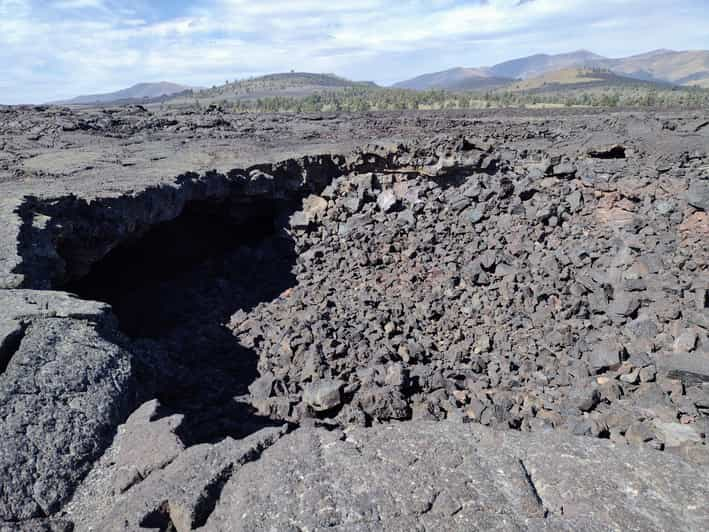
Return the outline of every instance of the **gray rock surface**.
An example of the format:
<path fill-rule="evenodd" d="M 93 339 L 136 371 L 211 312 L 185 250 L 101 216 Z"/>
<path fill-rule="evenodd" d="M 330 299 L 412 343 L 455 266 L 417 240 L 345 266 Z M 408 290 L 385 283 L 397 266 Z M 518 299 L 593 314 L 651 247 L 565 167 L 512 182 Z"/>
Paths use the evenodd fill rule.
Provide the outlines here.
<path fill-rule="evenodd" d="M 109 489 L 110 475 L 89 477 L 93 491 L 82 494 L 70 505 L 68 515 L 80 530 L 135 530 L 141 527 L 185 531 L 199 529 L 218 531 L 245 530 L 570 530 L 667 530 L 676 527 L 691 531 L 705 529 L 709 521 L 709 510 L 704 503 L 709 494 L 703 479 L 709 470 L 706 466 L 694 466 L 673 455 L 557 433 L 531 435 L 447 422 L 407 422 L 369 428 L 350 427 L 330 431 L 307 424 L 284 437 L 284 429 L 267 429 L 238 442 L 228 439 L 213 445 L 199 445 L 182 452 L 171 462 L 120 494 Z M 103 465 L 110 471 L 118 467 L 110 461 Z"/>
<path fill-rule="evenodd" d="M 7 365 L 0 379 L 0 519 L 15 520 L 43 517 L 57 512 L 69 498 L 78 482 L 88 471 L 92 463 L 110 442 L 115 426 L 133 408 L 136 394 L 130 355 L 112 342 L 116 333 L 114 321 L 106 305 L 78 300 L 61 293 L 25 291 L 0 291 L 0 306 L 4 316 L 23 325 L 13 353 L 5 353 Z"/>
<path fill-rule="evenodd" d="M 704 467 L 696 468 L 672 456 L 648 450 L 637 450 L 560 434 L 530 435 L 497 432 L 481 427 L 447 423 L 413 422 L 366 429 L 349 429 L 333 432 L 303 428 L 285 437 L 264 452 L 260 460 L 243 466 L 229 479 L 205 530 L 449 530 L 705 530 L 709 523 L 708 491 L 703 478 L 709 471 Z"/>
<path fill-rule="evenodd" d="M 160 417 L 160 403 L 156 400 L 152 400 L 142 406 L 130 415 L 118 437 L 121 441 L 115 461 L 115 471 L 113 483 L 113 491 L 117 494 L 123 493 L 146 478 L 154 471 L 165 468 L 169 464 L 186 448 L 176 432 L 185 417 L 181 415 L 175 415 L 164 417 Z"/>
<path fill-rule="evenodd" d="M 131 531 L 144 528 L 164 530 L 171 526 L 178 532 L 187 532 L 203 526 L 211 513 L 225 483 L 245 464 L 259 459 L 265 449 L 271 446 L 286 432 L 285 428 L 268 428 L 238 441 L 228 438 L 216 444 L 203 444 L 190 447 L 161 468 L 156 469 L 122 493 L 106 497 L 106 492 L 111 493 L 111 488 L 100 480 L 93 491 L 109 502 L 101 501 L 107 506 L 99 513 L 97 501 L 88 500 L 74 504 L 70 517 L 80 530 Z M 132 443 L 124 441 L 129 447 Z"/>

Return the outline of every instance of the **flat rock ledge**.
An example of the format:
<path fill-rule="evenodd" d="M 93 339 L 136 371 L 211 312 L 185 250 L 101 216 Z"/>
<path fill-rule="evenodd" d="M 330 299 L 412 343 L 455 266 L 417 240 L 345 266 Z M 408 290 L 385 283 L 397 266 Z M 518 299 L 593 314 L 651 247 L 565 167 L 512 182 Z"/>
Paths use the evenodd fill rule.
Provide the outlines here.
<path fill-rule="evenodd" d="M 284 435 L 284 429 L 266 429 L 238 442 L 228 439 L 216 445 L 200 445 L 183 452 L 168 465 L 124 493 L 104 501 L 98 516 L 89 499 L 100 493 L 111 493 L 110 474 L 90 479 L 94 488 L 69 509 L 78 530 L 133 530 L 278 531 L 325 530 L 351 531 L 474 530 L 697 530 L 709 528 L 709 488 L 705 482 L 709 468 L 694 466 L 675 456 L 645 448 L 639 449 L 562 433 L 530 434 L 497 431 L 480 425 L 423 421 L 398 423 L 374 427 L 328 430 L 311 424 Z"/>

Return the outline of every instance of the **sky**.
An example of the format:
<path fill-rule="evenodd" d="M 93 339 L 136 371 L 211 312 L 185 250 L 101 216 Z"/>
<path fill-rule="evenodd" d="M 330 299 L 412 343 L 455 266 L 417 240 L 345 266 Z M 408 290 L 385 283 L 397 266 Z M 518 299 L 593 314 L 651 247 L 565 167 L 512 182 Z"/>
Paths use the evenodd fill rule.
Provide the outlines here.
<path fill-rule="evenodd" d="M 356 80 L 374 81 L 386 85 L 424 73 L 460 66 L 484 66 L 536 53 L 557 53 L 586 49 L 613 58 L 656 49 L 709 49 L 709 0 L 192 0 L 0 0 L 0 104 L 48 102 L 78 95 L 118 90 L 139 82 L 168 81 L 194 86 L 209 86 L 261 74 L 291 70 L 334 73 Z"/>

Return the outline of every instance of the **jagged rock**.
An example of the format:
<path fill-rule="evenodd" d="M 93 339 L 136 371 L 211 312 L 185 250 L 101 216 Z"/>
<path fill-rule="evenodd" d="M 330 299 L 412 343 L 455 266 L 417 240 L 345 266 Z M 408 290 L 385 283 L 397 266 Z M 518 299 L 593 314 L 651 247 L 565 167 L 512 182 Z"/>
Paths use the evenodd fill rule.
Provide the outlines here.
<path fill-rule="evenodd" d="M 621 363 L 621 349 L 617 342 L 613 339 L 607 339 L 600 342 L 593 350 L 590 354 L 589 363 L 594 370 L 598 371 L 616 366 Z"/>
<path fill-rule="evenodd" d="M 463 214 L 466 219 L 472 224 L 476 224 L 483 220 L 485 213 L 485 204 L 481 204 L 474 207 L 466 210 Z"/>
<path fill-rule="evenodd" d="M 384 190 L 386 191 L 381 192 L 377 198 L 377 204 L 382 212 L 388 213 L 395 207 L 398 201 L 393 191 L 389 190 Z"/>
<path fill-rule="evenodd" d="M 643 444 L 652 440 L 656 437 L 656 435 L 652 428 L 646 423 L 637 421 L 630 425 L 626 430 L 625 437 L 628 443 L 638 445 Z"/>
<path fill-rule="evenodd" d="M 616 295 L 613 301 L 609 307 L 609 314 L 620 317 L 628 317 L 634 314 L 639 309 L 640 305 L 639 300 L 630 293 L 624 292 Z"/>
<path fill-rule="evenodd" d="M 554 166 L 552 171 L 552 175 L 557 176 L 566 177 L 573 176 L 577 170 L 574 164 L 569 161 L 566 161 Z"/>
<path fill-rule="evenodd" d="M 143 528 L 164 528 L 171 527 L 178 532 L 188 532 L 204 525 L 211 512 L 224 484 L 245 464 L 258 459 L 264 450 L 275 443 L 285 432 L 285 428 L 268 428 L 239 441 L 228 438 L 216 445 L 204 444 L 190 447 L 164 468 L 153 472 L 150 476 L 114 499 L 106 515 L 75 516 L 86 520 L 80 523 L 82 529 L 95 529 L 108 531 L 131 531 Z"/>
<path fill-rule="evenodd" d="M 697 335 L 695 331 L 689 330 L 685 330 L 676 338 L 674 344 L 673 348 L 676 353 L 684 353 L 693 351 L 695 348 L 697 340 Z"/>
<path fill-rule="evenodd" d="M 175 433 L 184 419 L 183 415 L 176 415 L 165 417 L 160 417 L 160 403 L 156 400 L 152 400 L 138 408 L 128 419 L 118 437 L 120 442 L 115 464 L 116 469 L 113 484 L 116 493 L 121 494 L 145 479 L 154 471 L 163 468 L 173 461 L 185 448 L 184 444 Z"/>
<path fill-rule="evenodd" d="M 327 209 L 328 205 L 327 200 L 317 195 L 311 195 L 303 200 L 303 211 L 309 223 L 315 223 L 323 216 Z"/>
<path fill-rule="evenodd" d="M 594 409 L 600 400 L 601 395 L 598 389 L 592 386 L 580 386 L 572 389 L 569 395 L 569 401 L 570 405 L 584 412 L 588 412 Z"/>

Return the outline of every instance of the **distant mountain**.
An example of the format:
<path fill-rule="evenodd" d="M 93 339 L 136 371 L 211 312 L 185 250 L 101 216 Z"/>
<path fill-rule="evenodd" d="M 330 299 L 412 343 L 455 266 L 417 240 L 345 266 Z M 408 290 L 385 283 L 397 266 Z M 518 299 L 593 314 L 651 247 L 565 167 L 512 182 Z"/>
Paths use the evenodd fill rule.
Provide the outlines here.
<path fill-rule="evenodd" d="M 661 49 L 633 56 L 621 58 L 607 58 L 585 50 L 555 55 L 539 54 L 507 61 L 490 67 L 470 68 L 458 68 L 439 73 L 427 74 L 395 84 L 395 86 L 416 89 L 427 89 L 432 88 L 453 90 L 467 88 L 485 88 L 484 83 L 478 87 L 464 87 L 460 85 L 461 73 L 476 73 L 479 80 L 494 80 L 499 84 L 504 80 L 511 84 L 511 79 L 522 80 L 540 77 L 547 73 L 573 68 L 590 69 L 597 68 L 606 69 L 623 77 L 640 80 L 689 86 L 700 86 L 709 88 L 709 51 L 676 51 Z M 471 74 L 471 79 L 475 78 L 475 74 Z"/>
<path fill-rule="evenodd" d="M 504 62 L 494 66 L 489 69 L 492 74 L 501 77 L 525 79 L 538 76 L 548 72 L 573 67 L 593 66 L 606 58 L 585 50 L 580 50 L 574 52 L 555 55 L 539 54 Z"/>
<path fill-rule="evenodd" d="M 396 88 L 423 90 L 441 88 L 445 88 L 453 90 L 472 90 L 489 88 L 504 85 L 512 81 L 512 79 L 503 77 L 499 77 L 492 75 L 487 69 L 465 68 L 456 68 L 448 70 L 424 75 L 393 85 Z"/>
<path fill-rule="evenodd" d="M 155 83 L 139 83 L 128 88 L 114 92 L 101 94 L 85 95 L 79 96 L 71 99 L 52 103 L 69 105 L 94 104 L 102 104 L 127 101 L 133 101 L 147 99 L 154 99 L 183 92 L 190 89 L 190 87 L 168 82 L 159 82 Z"/>
<path fill-rule="evenodd" d="M 709 87 L 709 51 L 688 51 L 656 50 L 648 53 L 617 59 L 609 59 L 602 64 L 619 74 L 639 79 L 644 79 L 652 81 L 665 81 L 680 85 Z"/>

